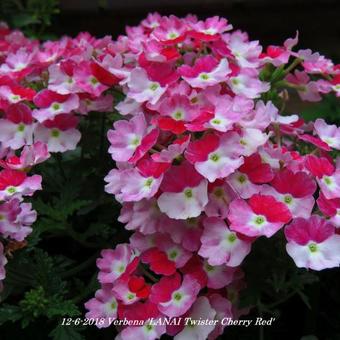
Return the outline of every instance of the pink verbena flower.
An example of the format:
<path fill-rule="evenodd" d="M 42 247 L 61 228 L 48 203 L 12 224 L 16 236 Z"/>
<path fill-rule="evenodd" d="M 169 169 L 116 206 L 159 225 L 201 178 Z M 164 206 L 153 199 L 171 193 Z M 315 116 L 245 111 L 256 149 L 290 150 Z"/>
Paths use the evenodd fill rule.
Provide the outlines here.
<path fill-rule="evenodd" d="M 227 181 L 232 188 L 239 194 L 241 198 L 246 199 L 257 193 L 261 190 L 261 186 L 257 184 L 262 184 L 270 182 L 274 178 L 274 174 L 269 164 L 263 163 L 259 153 L 255 153 L 250 156 L 245 158 L 244 163 L 239 169 L 228 177 Z"/>
<path fill-rule="evenodd" d="M 157 302 L 159 311 L 169 317 L 176 317 L 182 315 L 189 310 L 189 309 L 195 301 L 198 293 L 200 290 L 200 285 L 194 278 L 189 275 L 184 275 L 182 283 L 179 274 L 175 274 L 174 276 L 162 278 L 157 284 L 153 285 L 150 298 L 153 302 Z"/>
<path fill-rule="evenodd" d="M 6 119 L 0 119 L 0 130 L 1 128 L 0 141 L 4 147 L 9 147 L 16 150 L 26 145 L 29 145 L 33 143 L 33 132 L 35 124 L 33 122 L 32 114 L 30 108 L 26 105 L 22 103 L 14 104 L 10 105 L 6 112 Z"/>
<path fill-rule="evenodd" d="M 37 215 L 36 211 L 32 210 L 32 205 L 29 203 L 20 203 L 19 199 L 15 198 L 11 200 L 0 205 L 0 232 L 4 237 L 8 237 L 16 240 L 20 242 L 24 240 L 28 234 L 30 234 L 32 230 L 31 225 L 36 221 Z"/>
<path fill-rule="evenodd" d="M 114 160 L 119 161 L 126 161 L 135 162 L 142 158 L 147 151 L 156 143 L 158 136 L 158 129 L 147 130 L 147 124 L 143 113 L 140 113 L 128 121 L 121 120 L 114 123 L 114 130 L 108 130 L 108 137 L 110 144 L 109 152 Z"/>
<path fill-rule="evenodd" d="M 227 80 L 227 76 L 231 73 L 227 59 L 216 60 L 213 56 L 205 56 L 196 60 L 195 65 L 192 67 L 185 65 L 181 66 L 178 70 L 183 79 L 190 85 L 195 88 L 205 88 L 219 83 Z"/>
<path fill-rule="evenodd" d="M 7 200 L 14 197 L 19 199 L 23 196 L 32 196 L 36 190 L 41 190 L 41 184 L 42 178 L 38 175 L 34 175 L 29 177 L 23 172 L 10 169 L 5 169 L 0 172 L 0 200 Z"/>
<path fill-rule="evenodd" d="M 261 193 L 272 196 L 279 201 L 285 204 L 290 211 L 293 218 L 300 217 L 308 218 L 311 214 L 315 202 L 313 195 L 316 189 L 316 184 L 314 180 L 304 172 L 293 172 L 287 169 L 284 169 L 276 174 L 270 186 L 269 185 L 265 186 L 261 189 Z"/>
<path fill-rule="evenodd" d="M 217 179 L 226 177 L 235 171 L 243 162 L 243 157 L 241 157 L 242 149 L 239 135 L 235 132 L 228 132 L 219 137 L 214 134 L 205 135 L 202 139 L 190 143 L 185 153 L 185 157 L 194 165 L 197 171 L 211 182 L 213 182 Z"/>
<path fill-rule="evenodd" d="M 234 93 L 238 95 L 242 95 L 248 98 L 254 99 L 260 97 L 260 94 L 268 91 L 270 87 L 269 83 L 263 82 L 258 79 L 258 75 L 255 69 L 243 68 L 240 73 L 232 77 L 228 80 L 228 84 Z"/>
<path fill-rule="evenodd" d="M 166 90 L 166 87 L 162 87 L 160 83 L 156 81 L 149 80 L 147 73 L 144 69 L 140 68 L 136 68 L 132 70 L 130 75 L 129 80 L 127 84 L 129 89 L 128 96 L 136 101 L 140 103 L 147 101 L 152 104 L 156 104 L 157 102 Z"/>
<path fill-rule="evenodd" d="M 315 176 L 318 184 L 319 184 L 321 191 L 327 199 L 340 198 L 340 169 L 336 169 L 332 163 L 328 159 L 324 157 L 319 158 L 313 155 L 307 155 L 305 161 L 305 165 L 308 170 Z"/>
<path fill-rule="evenodd" d="M 238 234 L 230 230 L 222 219 L 215 217 L 210 217 L 204 220 L 204 231 L 201 239 L 202 245 L 198 253 L 198 254 L 207 259 L 208 263 L 213 266 L 225 264 L 232 267 L 240 265 L 251 249 L 251 241 L 240 237 Z"/>
<path fill-rule="evenodd" d="M 189 24 L 192 30 L 188 32 L 191 38 L 192 37 L 200 41 L 214 41 L 218 40 L 223 33 L 232 29 L 232 25 L 227 23 L 229 22 L 225 19 L 217 16 L 213 16 L 215 17 L 208 18 L 204 21 L 199 21 Z"/>
<path fill-rule="evenodd" d="M 328 145 L 333 148 L 340 150 L 340 128 L 339 128 L 335 125 L 327 125 L 323 119 L 317 119 L 314 124 L 314 128 L 316 132 L 323 142 L 324 141 Z"/>
<path fill-rule="evenodd" d="M 334 234 L 334 226 L 319 216 L 313 214 L 309 219 L 297 218 L 291 224 L 285 228 L 285 234 L 288 241 L 286 248 L 288 253 L 293 259 L 297 267 L 303 267 L 317 270 L 321 270 L 327 268 L 338 267 L 340 264 L 340 235 Z"/>
<path fill-rule="evenodd" d="M 40 122 L 55 118 L 57 115 L 69 113 L 79 107 L 79 100 L 78 96 L 74 94 L 62 95 L 57 93 L 46 89 L 39 92 L 33 99 L 34 103 L 39 109 L 35 109 L 32 114 L 34 118 Z"/>
<path fill-rule="evenodd" d="M 91 299 L 85 303 L 85 308 L 89 311 L 84 315 L 91 320 L 91 318 L 101 320 L 104 322 L 97 322 L 96 325 L 99 328 L 104 328 L 109 327 L 112 321 L 117 318 L 118 303 L 112 291 L 112 285 L 103 285 L 101 289 L 97 290 L 95 294 L 95 297 Z"/>
<path fill-rule="evenodd" d="M 216 314 L 216 312 L 212 307 L 207 297 L 201 295 L 195 302 L 188 313 L 186 318 L 192 318 L 188 320 L 188 324 L 184 327 L 182 331 L 177 334 L 174 338 L 174 340 L 185 340 L 190 339 L 201 340 L 205 340 L 215 327 L 215 324 L 207 325 L 202 325 L 196 324 L 198 320 L 213 320 Z"/>
<path fill-rule="evenodd" d="M 105 187 L 106 191 L 115 195 L 117 200 L 121 202 L 130 202 L 139 201 L 145 198 L 152 198 L 157 193 L 164 176 L 164 172 L 169 168 L 170 164 L 166 163 L 155 162 L 150 159 L 144 158 L 138 162 L 137 168 L 129 168 L 122 170 L 118 170 L 114 169 L 105 177 L 105 181 L 109 183 Z"/>
<path fill-rule="evenodd" d="M 69 150 L 73 150 L 76 148 L 81 136 L 80 132 L 75 128 L 78 124 L 79 119 L 75 116 L 67 114 L 60 114 L 52 120 L 47 120 L 42 123 L 37 125 L 34 131 L 34 137 L 35 141 L 40 141 L 48 145 L 48 152 L 64 152 Z"/>
<path fill-rule="evenodd" d="M 131 269 L 134 269 L 138 263 L 138 258 L 137 260 L 136 255 L 130 245 L 126 244 L 119 244 L 114 250 L 110 249 L 102 250 L 101 254 L 102 258 L 97 259 L 97 266 L 100 270 L 98 276 L 98 280 L 102 283 L 114 283 L 114 281 L 121 277 L 126 273 L 127 276 L 130 273 Z"/>
<path fill-rule="evenodd" d="M 230 208 L 228 218 L 231 223 L 230 225 L 230 229 L 241 233 L 248 236 L 258 236 L 265 235 L 266 237 L 270 237 L 291 220 L 292 216 L 288 208 L 282 203 L 276 200 L 274 197 L 260 194 L 255 194 L 249 199 L 248 204 L 246 201 L 239 199 L 234 200 L 230 205 Z"/>
<path fill-rule="evenodd" d="M 340 198 L 328 199 L 320 192 L 319 198 L 317 199 L 317 203 L 319 208 L 323 214 L 329 217 L 330 217 L 330 222 L 334 224 L 335 227 L 340 228 Z"/>
<path fill-rule="evenodd" d="M 180 165 L 171 167 L 165 175 L 161 187 L 162 192 L 158 199 L 158 205 L 161 211 L 168 215 L 170 218 L 179 219 L 184 219 L 199 216 L 208 202 L 207 187 L 207 182 L 200 174 L 196 172 L 192 165 L 187 162 L 184 162 Z"/>

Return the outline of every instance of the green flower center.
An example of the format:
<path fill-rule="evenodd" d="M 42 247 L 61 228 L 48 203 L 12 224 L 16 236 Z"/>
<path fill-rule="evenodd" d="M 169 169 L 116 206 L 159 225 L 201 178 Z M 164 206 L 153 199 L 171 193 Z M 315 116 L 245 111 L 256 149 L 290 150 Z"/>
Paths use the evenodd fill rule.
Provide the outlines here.
<path fill-rule="evenodd" d="M 131 141 L 131 144 L 134 146 L 138 146 L 140 143 L 140 138 L 136 137 Z"/>
<path fill-rule="evenodd" d="M 255 223 L 259 225 L 263 224 L 265 222 L 265 218 L 262 216 L 257 216 L 255 220 Z"/>
<path fill-rule="evenodd" d="M 178 112 L 175 112 L 173 116 L 175 118 L 173 119 L 180 120 L 183 118 L 183 113 L 180 111 L 176 111 Z"/>
<path fill-rule="evenodd" d="M 7 188 L 7 192 L 10 194 L 14 194 L 16 192 L 16 188 L 12 186 Z"/>
<path fill-rule="evenodd" d="M 93 85 L 97 85 L 99 82 L 95 77 L 91 77 L 90 79 L 90 83 Z"/>
<path fill-rule="evenodd" d="M 152 83 L 149 87 L 150 90 L 154 91 L 158 89 L 159 85 L 156 83 Z"/>
<path fill-rule="evenodd" d="M 314 253 L 317 252 L 318 248 L 317 249 L 317 244 L 313 243 L 312 243 L 308 245 L 308 247 L 310 251 L 310 252 Z"/>
<path fill-rule="evenodd" d="M 209 79 L 209 75 L 205 73 L 204 73 L 200 75 L 200 78 L 203 80 L 208 80 Z"/>
<path fill-rule="evenodd" d="M 239 79 L 235 78 L 233 78 L 232 81 L 233 84 L 236 85 L 240 84 L 240 83 Z"/>
<path fill-rule="evenodd" d="M 217 125 L 221 124 L 221 120 L 219 119 L 214 119 L 213 118 L 212 123 Z"/>
<path fill-rule="evenodd" d="M 53 109 L 55 110 L 59 110 L 60 108 L 60 104 L 56 103 L 55 102 L 52 106 Z"/>
<path fill-rule="evenodd" d="M 184 191 L 184 195 L 188 198 L 192 198 L 193 197 L 193 193 L 191 189 L 187 189 Z"/>
<path fill-rule="evenodd" d="M 25 125 L 22 123 L 21 122 L 18 126 L 17 131 L 22 132 L 25 130 Z"/>
<path fill-rule="evenodd" d="M 230 243 L 234 243 L 236 241 L 237 237 L 234 233 L 232 233 L 228 235 L 228 238 L 227 238 Z"/>
<path fill-rule="evenodd" d="M 153 326 L 149 324 L 145 326 L 146 330 L 149 331 L 153 330 Z"/>
<path fill-rule="evenodd" d="M 182 294 L 178 292 L 177 292 L 173 295 L 173 299 L 177 301 L 180 301 L 182 298 Z"/>
<path fill-rule="evenodd" d="M 216 154 L 213 154 L 210 156 L 210 160 L 214 161 L 212 162 L 217 162 L 220 158 L 220 156 L 219 155 L 215 153 Z"/>
<path fill-rule="evenodd" d="M 51 136 L 55 138 L 58 138 L 60 135 L 60 131 L 57 129 L 53 129 L 51 132 Z"/>
<path fill-rule="evenodd" d="M 324 178 L 324 182 L 328 185 L 331 185 L 332 183 L 332 181 L 330 177 L 325 176 Z"/>
<path fill-rule="evenodd" d="M 0 214 L 0 221 L 2 221 L 6 218 L 4 216 Z"/>
<path fill-rule="evenodd" d="M 238 180 L 242 185 L 245 181 L 246 183 L 246 179 L 245 175 L 241 175 L 238 177 Z"/>
<path fill-rule="evenodd" d="M 152 183 L 153 183 L 153 179 L 152 178 L 148 178 L 145 182 L 145 187 L 151 187 Z"/>
<path fill-rule="evenodd" d="M 135 295 L 131 293 L 130 292 L 127 296 L 127 299 L 130 300 L 134 299 L 135 297 Z"/>
<path fill-rule="evenodd" d="M 293 198 L 289 195 L 288 195 L 284 197 L 284 201 L 286 204 L 290 204 L 292 202 Z"/>
<path fill-rule="evenodd" d="M 176 258 L 178 254 L 176 250 L 174 250 L 169 253 L 169 258 L 171 259 L 175 259 Z"/>
<path fill-rule="evenodd" d="M 124 265 L 120 265 L 117 269 L 118 272 L 123 273 L 125 270 L 125 266 Z"/>

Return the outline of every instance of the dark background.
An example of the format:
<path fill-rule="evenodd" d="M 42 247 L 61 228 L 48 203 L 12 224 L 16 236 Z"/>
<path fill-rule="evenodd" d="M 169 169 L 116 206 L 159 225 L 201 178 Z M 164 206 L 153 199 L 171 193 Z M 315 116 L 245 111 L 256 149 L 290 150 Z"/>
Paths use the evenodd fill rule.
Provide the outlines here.
<path fill-rule="evenodd" d="M 64 34 L 76 35 L 80 31 L 88 31 L 97 36 L 109 34 L 116 36 L 123 33 L 126 25 L 137 25 L 148 13 L 157 11 L 164 15 L 174 14 L 178 16 L 183 16 L 189 13 L 195 14 L 202 18 L 219 15 L 227 18 L 234 27 L 248 32 L 251 39 L 259 40 L 265 46 L 271 44 L 279 44 L 289 37 L 295 36 L 296 29 L 300 31 L 300 47 L 314 50 L 326 55 L 338 62 L 340 58 L 339 40 L 340 32 L 340 0 L 335 0 L 60 0 L 61 13 L 54 22 L 52 30 L 59 35 Z"/>

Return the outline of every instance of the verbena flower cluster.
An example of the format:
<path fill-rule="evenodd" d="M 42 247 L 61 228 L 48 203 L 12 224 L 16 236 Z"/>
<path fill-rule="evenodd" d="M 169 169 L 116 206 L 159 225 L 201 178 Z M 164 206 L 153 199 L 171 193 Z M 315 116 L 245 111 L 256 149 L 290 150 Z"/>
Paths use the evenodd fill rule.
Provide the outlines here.
<path fill-rule="evenodd" d="M 282 46 L 270 46 L 264 50 L 258 41 L 251 41 L 246 33 L 233 29 L 226 19 L 214 17 L 201 21 L 191 15 L 181 19 L 174 16 L 165 17 L 152 13 L 136 27 L 127 27 L 127 34 L 114 41 L 111 37 L 97 39 L 86 33 L 43 43 L 25 38 L 21 32 L 9 30 L 3 23 L 0 28 L 0 140 L 1 144 L 0 203 L 0 279 L 5 278 L 6 248 L 13 241 L 22 242 L 30 232 L 37 213 L 23 199 L 41 188 L 41 176 L 28 174 L 35 165 L 44 161 L 53 153 L 74 150 L 81 137 L 77 127 L 80 118 L 91 111 L 110 112 L 115 108 L 122 116 L 108 133 L 109 151 L 117 166 L 105 177 L 107 193 L 113 194 L 122 207 L 119 219 L 132 234 L 128 243 L 103 251 L 97 262 L 101 287 L 85 305 L 88 310 L 87 316 L 105 320 L 98 327 L 109 327 L 114 318 L 143 321 L 142 325 L 121 327 L 117 339 L 156 339 L 165 333 L 177 339 L 214 339 L 224 331 L 221 323 L 193 327 L 182 323 L 168 326 L 156 321 L 166 318 L 185 317 L 220 320 L 228 316 L 235 319 L 248 311 L 237 307 L 238 294 L 245 284 L 240 266 L 259 236 L 270 237 L 283 231 L 287 241 L 286 250 L 297 266 L 317 270 L 340 266 L 340 160 L 333 162 L 333 152 L 340 149 L 340 129 L 320 119 L 306 124 L 298 114 L 287 115 L 285 109 L 289 89 L 297 92 L 302 101 L 319 102 L 323 95 L 331 92 L 340 97 L 340 66 L 323 56 L 308 49 L 294 51 L 298 38 L 287 39 Z M 123 101 L 115 101 L 112 94 L 118 91 L 125 95 Z"/>

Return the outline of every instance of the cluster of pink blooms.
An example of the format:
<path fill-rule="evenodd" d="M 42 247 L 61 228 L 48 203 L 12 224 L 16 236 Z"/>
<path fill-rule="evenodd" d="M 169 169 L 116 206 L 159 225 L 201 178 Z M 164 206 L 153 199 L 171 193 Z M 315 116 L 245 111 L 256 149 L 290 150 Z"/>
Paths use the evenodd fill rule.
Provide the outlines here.
<path fill-rule="evenodd" d="M 259 236 L 271 237 L 283 231 L 287 241 L 286 250 L 297 266 L 317 270 L 340 266 L 340 160 L 334 162 L 329 152 L 340 149 L 340 129 L 318 118 L 315 123 L 306 123 L 297 115 L 284 115 L 265 95 L 275 90 L 283 102 L 287 96 L 283 89 L 261 75 L 268 66 L 282 71 L 281 85 L 296 89 L 303 101 L 320 101 L 323 94 L 332 93 L 340 97 L 340 66 L 321 55 L 308 50 L 292 51 L 299 38 L 287 39 L 282 46 L 270 46 L 264 51 L 258 41 L 250 41 L 246 33 L 232 30 L 232 26 L 224 18 L 214 17 L 201 21 L 191 15 L 181 19 L 174 16 L 164 17 L 157 14 L 150 14 L 138 27 L 127 27 L 127 36 L 121 36 L 114 42 L 111 37 L 97 39 L 85 33 L 42 44 L 26 38 L 18 31 L 10 31 L 4 24 L 0 28 L 0 108 L 3 113 L 0 123 L 1 165 L 4 169 L 0 173 L 0 232 L 3 239 L 23 240 L 30 231 L 36 216 L 29 203 L 23 203 L 23 197 L 41 188 L 41 176 L 26 174 L 34 165 L 47 159 L 50 153 L 74 150 L 81 137 L 77 125 L 80 117 L 91 111 L 110 112 L 115 108 L 122 116 L 108 133 L 109 151 L 117 166 L 106 177 L 106 188 L 122 205 L 119 221 L 133 232 L 128 243 L 104 250 L 97 262 L 101 287 L 85 305 L 88 317 L 104 319 L 98 327 L 110 327 L 113 319 L 141 321 L 141 325 L 122 325 L 117 339 L 158 339 L 165 333 L 177 339 L 214 339 L 224 332 L 222 323 L 201 326 L 183 323 L 166 325 L 162 322 L 165 318 L 222 319 L 228 317 L 235 319 L 248 311 L 237 307 L 239 293 L 245 286 L 241 265 Z M 125 94 L 124 100 L 115 103 L 112 94 L 115 90 Z M 4 277 L 5 256 L 0 254 L 0 280 Z M 300 154 L 299 144 L 309 148 L 309 154 Z"/>

